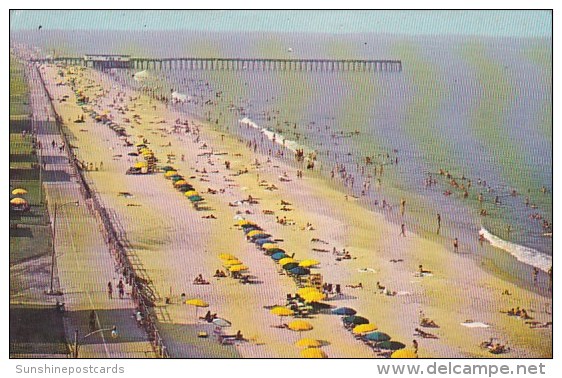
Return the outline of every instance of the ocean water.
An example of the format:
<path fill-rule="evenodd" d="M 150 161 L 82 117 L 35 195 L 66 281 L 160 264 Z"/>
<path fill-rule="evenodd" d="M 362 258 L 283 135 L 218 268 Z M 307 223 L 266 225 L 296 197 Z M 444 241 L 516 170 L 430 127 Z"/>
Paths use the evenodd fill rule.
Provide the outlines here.
<path fill-rule="evenodd" d="M 357 196 L 367 207 L 384 214 L 393 222 L 407 224 L 407 229 L 432 236 L 437 229 L 436 213 L 442 214 L 442 242 L 457 237 L 464 244 L 477 245 L 478 232 L 484 233 L 493 246 L 511 254 L 520 261 L 546 271 L 551 266 L 553 245 L 543 221 L 552 222 L 552 52 L 550 39 L 535 39 L 460 37 L 409 37 L 372 35 L 175 33 L 167 32 L 135 33 L 84 32 L 74 33 L 52 31 L 47 33 L 21 32 L 12 34 L 12 41 L 39 47 L 43 54 L 79 56 L 86 53 L 117 53 L 148 57 L 192 57 L 402 59 L 403 73 L 240 71 L 147 71 L 147 79 L 133 80 L 134 70 L 115 70 L 110 73 L 116 80 L 138 88 L 150 88 L 167 97 L 174 91 L 190 98 L 186 104 L 171 105 L 211 122 L 216 128 L 258 143 L 258 148 L 275 156 L 283 149 L 285 160 L 293 161 L 293 154 L 286 147 L 302 146 L 306 151 L 316 151 L 315 172 L 319 172 L 349 195 Z M 450 185 L 451 178 L 467 189 L 468 198 L 464 198 L 462 190 Z M 406 200 L 406 215 L 400 216 L 399 203 Z M 425 183 L 430 176 L 438 182 L 428 187 Z M 374 164 L 365 165 L 365 157 L 371 157 Z M 384 200 L 393 210 L 381 207 Z M 450 178 L 440 174 L 440 170 L 450 173 Z M 488 215 L 479 215 L 482 207 Z M 296 168 L 307 168 L 294 162 Z"/>

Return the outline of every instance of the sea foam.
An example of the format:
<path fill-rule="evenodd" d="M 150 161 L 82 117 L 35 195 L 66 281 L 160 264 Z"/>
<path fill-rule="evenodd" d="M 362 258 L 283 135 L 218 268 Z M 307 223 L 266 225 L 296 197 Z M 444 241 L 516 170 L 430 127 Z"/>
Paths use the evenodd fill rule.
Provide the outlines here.
<path fill-rule="evenodd" d="M 481 228 L 479 232 L 485 239 L 489 241 L 492 246 L 503 250 L 509 253 L 519 261 L 538 268 L 546 272 L 552 267 L 552 256 L 540 252 L 528 247 L 506 241 L 492 234 L 484 228 Z"/>

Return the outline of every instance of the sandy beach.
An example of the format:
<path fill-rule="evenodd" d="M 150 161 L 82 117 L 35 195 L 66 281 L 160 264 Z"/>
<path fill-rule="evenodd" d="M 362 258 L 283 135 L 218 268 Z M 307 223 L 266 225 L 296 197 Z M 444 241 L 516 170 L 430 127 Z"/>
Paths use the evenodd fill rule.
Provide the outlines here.
<path fill-rule="evenodd" d="M 282 269 L 245 237 L 236 220 L 237 216 L 255 222 L 279 241 L 278 245 L 299 260 L 314 259 L 321 263 L 313 271 L 321 274 L 324 282 L 341 285 L 343 295 L 331 295 L 323 302 L 336 307 L 349 306 L 411 350 L 414 338 L 419 344 L 418 356 L 423 358 L 466 357 L 552 357 L 552 328 L 531 328 L 527 321 L 542 323 L 552 322 L 551 299 L 495 275 L 490 261 L 475 262 L 466 246 L 461 245 L 457 253 L 439 240 L 418 235 L 406 229 L 406 237 L 400 235 L 400 228 L 379 213 L 372 212 L 319 176 L 305 172 L 302 178 L 297 177 L 295 168 L 278 159 L 255 152 L 235 137 L 219 133 L 211 127 L 164 104 L 116 83 L 103 73 L 85 68 L 44 66 L 41 70 L 57 111 L 64 122 L 77 158 L 98 168 L 84 173 L 131 243 L 130 256 L 151 280 L 159 296 L 156 312 L 162 333 L 174 357 L 208 356 L 257 358 L 272 357 L 292 358 L 300 356 L 300 348 L 293 344 L 303 336 L 325 341 L 323 349 L 330 358 L 373 358 L 377 354 L 342 326 L 341 316 L 319 313 L 306 320 L 314 326 L 311 331 L 300 332 L 274 327 L 281 320 L 266 307 L 285 304 L 287 294 L 294 294 L 298 288 L 291 277 L 279 273 Z M 158 166 L 172 165 L 205 199 L 199 211 L 160 173 L 126 176 L 127 169 L 143 157 L 128 155 L 143 138 L 159 160 Z M 234 334 L 240 329 L 247 341 L 224 346 L 211 337 L 205 339 L 195 337 L 196 332 L 213 329 L 197 318 L 209 310 L 232 323 L 225 333 Z M 256 283 L 244 285 L 234 278 L 213 278 L 214 271 L 223 268 L 219 253 L 233 254 L 247 266 Z M 100 114 L 106 114 L 125 129 L 130 146 L 106 125 L 95 121 L 78 104 L 70 83 L 72 78 L 76 89 L 89 98 L 88 107 Z M 492 338 L 509 347 L 509 353 L 493 354 L 479 344 Z M 199 298 L 209 303 L 209 307 L 198 310 L 181 302 L 183 292 L 187 299 Z M 516 307 L 524 308 L 532 319 L 526 320 L 503 312 Z M 420 327 L 420 313 L 437 323 L 438 328 Z M 174 131 L 175 120 L 188 121 L 190 132 Z M 335 249 L 349 251 L 351 259 L 340 259 L 331 252 Z M 193 279 L 200 273 L 210 284 L 194 286 Z M 436 338 L 423 337 L 414 331 L 417 327 Z M 388 296 L 377 286 L 377 282 L 394 294 Z M 431 273 L 419 275 L 419 265 Z M 73 122 L 84 114 L 84 123 Z M 281 225 L 275 217 L 288 219 Z M 108 279 L 100 276 L 100 287 Z M 250 195 L 255 203 L 245 201 Z"/>

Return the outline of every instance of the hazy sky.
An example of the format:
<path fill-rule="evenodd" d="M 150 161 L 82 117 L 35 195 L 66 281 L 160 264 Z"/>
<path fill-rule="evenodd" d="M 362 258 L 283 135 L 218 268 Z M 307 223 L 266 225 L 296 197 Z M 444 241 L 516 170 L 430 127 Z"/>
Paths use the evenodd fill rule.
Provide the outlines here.
<path fill-rule="evenodd" d="M 10 30 L 37 29 L 40 24 L 44 29 L 89 30 L 189 30 L 216 31 L 312 32 L 331 33 L 379 33 L 412 35 L 427 34 L 506 36 L 528 37 L 551 36 L 552 18 L 550 11 L 486 11 L 474 10 L 464 11 L 287 11 L 76 11 L 17 10 L 11 11 Z"/>

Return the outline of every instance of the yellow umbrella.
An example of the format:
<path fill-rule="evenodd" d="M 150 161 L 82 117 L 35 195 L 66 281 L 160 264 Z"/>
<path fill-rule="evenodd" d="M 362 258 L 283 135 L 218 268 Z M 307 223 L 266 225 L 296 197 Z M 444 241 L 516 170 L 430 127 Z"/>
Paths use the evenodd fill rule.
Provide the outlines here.
<path fill-rule="evenodd" d="M 232 260 L 237 259 L 237 257 L 231 254 L 224 253 L 220 253 L 218 257 L 223 260 Z"/>
<path fill-rule="evenodd" d="M 283 266 L 283 265 L 297 261 L 295 260 L 294 259 L 290 257 L 285 257 L 287 258 L 284 258 L 280 260 L 279 261 L 279 265 Z"/>
<path fill-rule="evenodd" d="M 178 187 L 183 185 L 187 185 L 187 182 L 184 180 L 179 180 L 175 182 L 174 185 L 176 187 Z"/>
<path fill-rule="evenodd" d="M 355 326 L 353 329 L 353 333 L 356 334 L 360 334 L 369 332 L 374 331 L 378 328 L 377 327 L 375 324 L 367 323 L 368 324 L 363 324 Z"/>
<path fill-rule="evenodd" d="M 307 259 L 300 262 L 299 265 L 301 267 L 311 267 L 319 264 L 320 262 L 316 260 L 311 259 Z"/>
<path fill-rule="evenodd" d="M 322 350 L 318 348 L 309 348 L 302 350 L 300 354 L 304 358 L 328 358 L 327 354 Z"/>
<path fill-rule="evenodd" d="M 192 190 L 188 191 L 185 192 L 185 196 L 189 197 L 190 196 L 198 195 L 200 194 L 196 191 Z"/>
<path fill-rule="evenodd" d="M 279 316 L 290 316 L 294 314 L 294 311 L 285 307 L 280 306 L 276 306 L 270 310 L 270 313 Z"/>
<path fill-rule="evenodd" d="M 253 230 L 249 232 L 248 232 L 247 236 L 250 237 L 251 237 L 258 234 L 264 233 L 264 231 L 258 230 Z"/>
<path fill-rule="evenodd" d="M 148 166 L 147 162 L 139 161 L 141 162 L 137 162 L 134 164 L 134 168 L 143 168 Z"/>
<path fill-rule="evenodd" d="M 317 288 L 313 287 L 305 287 L 300 289 L 296 292 L 301 296 L 304 295 L 308 293 L 315 292 L 320 293 L 320 292 Z"/>
<path fill-rule="evenodd" d="M 279 247 L 277 244 L 273 243 L 264 243 L 262 246 L 263 249 L 267 250 L 276 248 L 280 248 Z"/>
<path fill-rule="evenodd" d="M 242 219 L 237 222 L 237 225 L 241 226 L 250 225 L 255 225 L 257 224 L 253 222 L 248 220 Z"/>
<path fill-rule="evenodd" d="M 186 302 L 185 303 L 190 305 L 195 306 L 196 311 L 195 313 L 197 318 L 198 307 L 208 307 L 209 305 L 209 304 L 201 299 L 195 298 L 197 299 L 192 299 L 186 300 Z"/>
<path fill-rule="evenodd" d="M 412 350 L 408 349 L 400 349 L 402 350 L 398 350 L 392 353 L 391 358 L 408 359 L 414 358 L 418 358 L 417 354 Z"/>
<path fill-rule="evenodd" d="M 294 315 L 294 311 L 285 307 L 277 306 L 270 310 L 270 313 L 276 315 L 280 317 L 280 325 L 282 325 L 282 317 Z"/>
<path fill-rule="evenodd" d="M 12 198 L 14 199 L 10 200 L 10 204 L 15 205 L 22 205 L 27 204 L 27 201 L 25 199 L 21 198 Z"/>
<path fill-rule="evenodd" d="M 227 269 L 231 272 L 238 272 L 242 271 L 247 270 L 250 268 L 244 265 L 234 265 L 232 266 L 231 266 Z"/>
<path fill-rule="evenodd" d="M 18 189 L 14 189 L 12 192 L 13 195 L 24 195 L 28 193 L 28 191 L 22 188 L 16 188 Z"/>
<path fill-rule="evenodd" d="M 321 342 L 315 339 L 308 338 L 304 338 L 302 339 L 301 339 L 296 342 L 295 343 L 296 346 L 308 348 L 318 348 L 322 346 Z"/>
<path fill-rule="evenodd" d="M 165 177 L 170 177 L 176 175 L 178 172 L 174 170 L 168 170 L 165 174 L 164 173 Z"/>
<path fill-rule="evenodd" d="M 229 259 L 231 260 L 224 261 L 224 265 L 229 266 L 241 265 L 243 264 L 242 261 L 241 261 L 237 259 Z"/>
<path fill-rule="evenodd" d="M 288 324 L 288 328 L 291 330 L 300 332 L 303 331 L 308 331 L 313 329 L 313 326 L 309 322 L 301 320 L 294 320 Z"/>
<path fill-rule="evenodd" d="M 307 302 L 316 302 L 325 299 L 325 294 L 324 294 L 320 292 L 309 292 L 302 295 L 300 296 Z"/>

